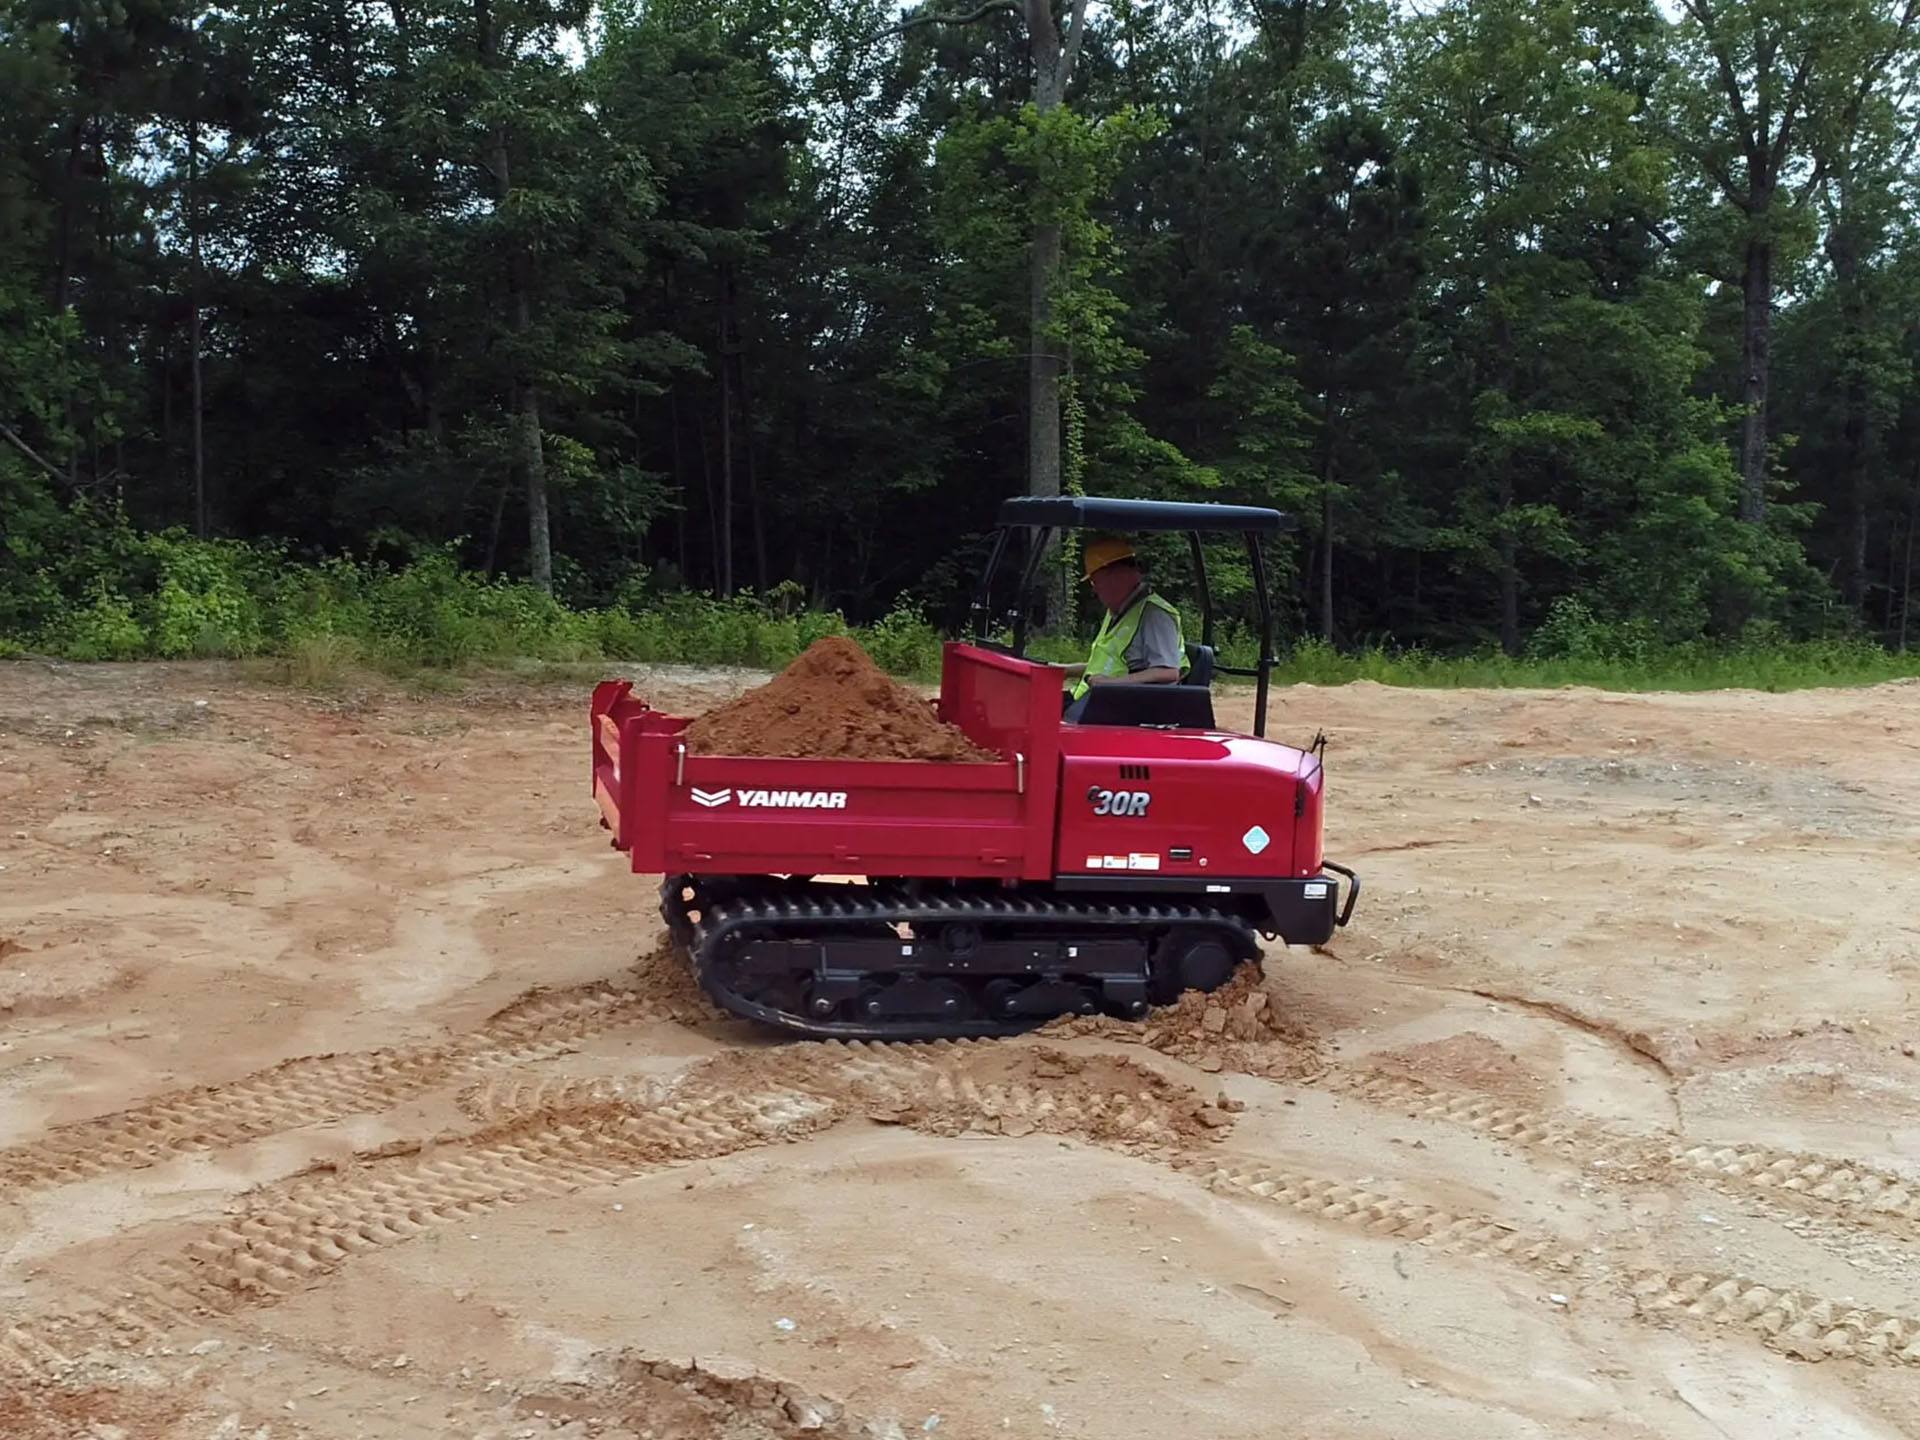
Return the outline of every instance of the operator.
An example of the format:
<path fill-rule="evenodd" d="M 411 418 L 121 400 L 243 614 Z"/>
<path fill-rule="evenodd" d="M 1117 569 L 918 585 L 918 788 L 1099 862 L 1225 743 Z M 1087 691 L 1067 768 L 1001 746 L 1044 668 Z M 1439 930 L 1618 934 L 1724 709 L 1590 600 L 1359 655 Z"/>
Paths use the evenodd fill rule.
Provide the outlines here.
<path fill-rule="evenodd" d="M 1151 589 L 1131 545 L 1122 539 L 1103 538 L 1090 541 L 1084 552 L 1084 577 L 1107 611 L 1086 663 L 1063 667 L 1075 684 L 1069 689 L 1064 719 L 1077 720 L 1091 687 L 1103 684 L 1178 684 L 1189 666 L 1177 609 Z"/>

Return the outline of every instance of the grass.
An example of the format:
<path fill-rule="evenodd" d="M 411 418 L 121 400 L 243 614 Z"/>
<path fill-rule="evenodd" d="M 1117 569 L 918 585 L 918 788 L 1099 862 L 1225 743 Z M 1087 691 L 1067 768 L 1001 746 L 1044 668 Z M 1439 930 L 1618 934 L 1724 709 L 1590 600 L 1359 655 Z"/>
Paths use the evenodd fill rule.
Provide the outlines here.
<path fill-rule="evenodd" d="M 1618 692 L 1742 689 L 1777 692 L 1826 687 L 1867 685 L 1920 676 L 1920 652 L 1895 653 L 1861 641 L 1805 641 L 1746 646 L 1680 645 L 1654 648 L 1632 656 L 1510 657 L 1497 652 L 1460 656 L 1440 656 L 1418 651 L 1395 653 L 1374 649 L 1345 655 L 1317 643 L 1296 648 L 1275 670 L 1276 682 L 1337 685 L 1360 681 L 1415 688 L 1555 688 L 1578 686 Z"/>

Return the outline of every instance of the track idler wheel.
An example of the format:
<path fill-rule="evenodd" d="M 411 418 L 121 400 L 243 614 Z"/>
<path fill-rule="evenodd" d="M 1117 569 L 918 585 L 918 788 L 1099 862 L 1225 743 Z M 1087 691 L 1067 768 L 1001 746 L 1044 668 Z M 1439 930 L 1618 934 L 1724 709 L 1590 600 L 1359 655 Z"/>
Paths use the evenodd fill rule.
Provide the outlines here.
<path fill-rule="evenodd" d="M 1237 967 L 1239 959 L 1225 937 L 1209 929 L 1179 928 L 1169 932 L 1156 949 L 1152 962 L 1153 1001 L 1160 1004 L 1171 1004 L 1187 990 L 1211 991 L 1226 983 Z"/>

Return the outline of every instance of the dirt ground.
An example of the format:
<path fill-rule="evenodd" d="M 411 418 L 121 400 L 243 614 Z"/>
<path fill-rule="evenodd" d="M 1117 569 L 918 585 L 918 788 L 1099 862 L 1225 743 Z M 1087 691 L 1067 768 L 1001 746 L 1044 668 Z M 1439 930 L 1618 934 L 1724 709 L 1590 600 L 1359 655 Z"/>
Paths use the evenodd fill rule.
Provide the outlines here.
<path fill-rule="evenodd" d="M 587 788 L 586 687 L 478 686 L 461 695 L 306 698 L 210 666 L 0 666 L 0 1437 L 144 1440 L 990 1436 L 1500 1440 L 1504 1437 L 1920 1436 L 1920 684 L 1785 696 L 1395 691 L 1368 685 L 1280 692 L 1276 734 L 1330 734 L 1329 852 L 1364 872 L 1360 914 L 1325 950 L 1278 952 L 1211 1001 L 1194 997 L 1138 1026 L 1078 1023 L 1018 1041 L 908 1048 L 780 1043 L 712 1013 L 660 948 L 653 887 L 608 848 Z M 703 708 L 744 682 L 641 676 L 665 704 Z"/>

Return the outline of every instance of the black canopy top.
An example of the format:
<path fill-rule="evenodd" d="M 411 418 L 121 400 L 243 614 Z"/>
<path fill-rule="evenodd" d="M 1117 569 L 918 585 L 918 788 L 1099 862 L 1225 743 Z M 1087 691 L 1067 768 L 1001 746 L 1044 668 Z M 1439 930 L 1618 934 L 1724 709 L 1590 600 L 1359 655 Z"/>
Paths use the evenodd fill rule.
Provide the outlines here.
<path fill-rule="evenodd" d="M 1151 532 L 1201 531 L 1274 534 L 1294 528 L 1294 518 L 1274 509 L 1236 505 L 1070 496 L 1008 499 L 1000 506 L 999 525 L 1016 526 Z"/>

